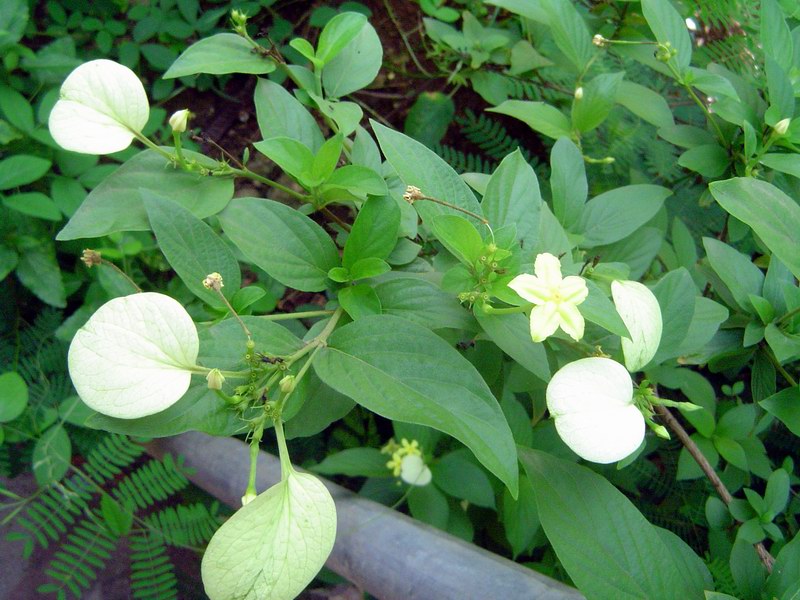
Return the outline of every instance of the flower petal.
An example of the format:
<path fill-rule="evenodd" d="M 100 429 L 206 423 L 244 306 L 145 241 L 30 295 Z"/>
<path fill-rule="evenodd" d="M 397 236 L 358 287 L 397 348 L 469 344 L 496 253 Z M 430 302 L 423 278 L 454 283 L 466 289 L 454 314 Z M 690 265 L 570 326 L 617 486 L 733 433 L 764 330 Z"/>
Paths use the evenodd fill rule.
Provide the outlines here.
<path fill-rule="evenodd" d="M 425 464 L 421 456 L 415 454 L 406 456 L 402 459 L 401 466 L 401 471 L 400 476 L 402 480 L 411 485 L 420 486 L 424 486 L 430 483 L 432 479 L 432 472 Z"/>
<path fill-rule="evenodd" d="M 633 383 L 630 375 L 621 364 L 611 359 L 600 357 L 592 357 L 570 362 L 556 372 L 549 383 L 546 392 L 548 410 L 555 417 L 576 413 L 581 413 L 587 410 L 593 411 L 611 409 L 628 406 L 633 403 Z"/>
<path fill-rule="evenodd" d="M 70 346 L 68 358 L 69 372 L 76 390 L 83 401 L 96 411 L 116 418 L 138 418 L 165 410 L 181 398 L 190 385 L 191 369 L 195 364 L 199 350 L 198 334 L 193 321 L 181 304 L 167 296 L 155 293 L 140 293 L 113 299 L 100 307 L 76 334 Z"/>
<path fill-rule="evenodd" d="M 583 302 L 588 297 L 588 287 L 585 280 L 581 277 L 577 276 L 568 276 L 561 281 L 559 288 L 559 294 L 562 301 L 577 305 Z"/>
<path fill-rule="evenodd" d="M 558 434 L 568 447 L 579 456 L 592 462 L 606 464 L 618 461 L 630 455 L 642 444 L 645 432 L 645 424 L 643 416 L 635 406 L 630 405 L 626 407 L 618 407 L 612 410 L 590 411 L 568 415 L 556 418 L 555 423 Z"/>
<path fill-rule="evenodd" d="M 149 115 L 149 105 L 142 83 L 130 69 L 113 61 L 102 59 L 85 63 L 72 71 L 61 87 L 60 98 L 50 115 L 50 131 L 56 142 L 66 149 L 92 154 L 100 154 L 123 149 L 129 145 L 134 132 L 140 132 L 147 122 Z M 122 135 L 125 130 L 129 130 L 130 136 Z"/>
<path fill-rule="evenodd" d="M 542 304 L 550 299 L 551 293 L 551 289 L 547 286 L 536 276 L 529 274 L 520 274 L 509 282 L 508 286 L 524 299 L 537 305 Z"/>
<path fill-rule="evenodd" d="M 631 335 L 631 339 L 622 338 L 622 348 L 626 366 L 630 372 L 639 371 L 648 364 L 656 353 L 661 339 L 663 325 L 660 307 L 654 294 L 643 284 L 633 281 L 612 281 L 611 290 L 616 309 Z"/>
<path fill-rule="evenodd" d="M 534 271 L 537 277 L 541 279 L 543 283 L 549 287 L 554 288 L 558 286 L 562 279 L 561 266 L 559 259 L 554 255 L 547 253 L 542 253 L 536 256 L 534 267 Z"/>
<path fill-rule="evenodd" d="M 549 302 L 540 306 L 536 306 L 531 310 L 530 321 L 530 331 L 533 342 L 541 342 L 554 333 L 558 328 L 561 319 L 558 313 L 558 304 Z"/>
<path fill-rule="evenodd" d="M 585 322 L 583 316 L 575 305 L 566 303 L 561 303 L 558 307 L 558 312 L 560 320 L 560 326 L 566 333 L 576 341 L 579 341 L 584 335 Z"/>

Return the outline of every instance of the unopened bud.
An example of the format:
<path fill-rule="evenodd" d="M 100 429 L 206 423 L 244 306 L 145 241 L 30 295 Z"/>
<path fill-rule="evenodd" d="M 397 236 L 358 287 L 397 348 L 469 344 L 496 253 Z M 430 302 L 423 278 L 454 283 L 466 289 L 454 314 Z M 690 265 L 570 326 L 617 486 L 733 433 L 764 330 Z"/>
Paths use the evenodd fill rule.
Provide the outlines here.
<path fill-rule="evenodd" d="M 658 425 L 654 427 L 653 426 L 653 430 L 657 436 L 666 439 L 670 439 L 670 435 L 667 429 L 662 425 Z"/>
<path fill-rule="evenodd" d="M 89 249 L 84 249 L 82 255 L 81 260 L 86 266 L 90 268 L 94 266 L 100 265 L 102 261 L 101 253 L 97 251 Z"/>
<path fill-rule="evenodd" d="M 584 92 L 583 87 L 579 87 L 575 89 L 574 96 L 575 100 L 581 100 L 584 96 Z"/>
<path fill-rule="evenodd" d="M 206 379 L 208 383 L 208 389 L 215 390 L 221 390 L 224 382 L 225 378 L 219 369 L 215 368 L 207 373 Z"/>
<path fill-rule="evenodd" d="M 288 375 L 283 377 L 279 383 L 279 387 L 282 393 L 287 394 L 291 393 L 295 387 L 295 375 Z"/>
<path fill-rule="evenodd" d="M 604 47 L 606 44 L 608 40 L 607 40 L 600 34 L 595 34 L 592 39 L 592 42 L 595 46 L 600 47 Z"/>
<path fill-rule="evenodd" d="M 241 497 L 242 506 L 245 506 L 252 501 L 257 497 L 257 494 L 251 491 L 247 491 L 245 495 Z"/>
<path fill-rule="evenodd" d="M 248 19 L 248 15 L 242 11 L 235 9 L 231 11 L 231 20 L 235 28 L 236 27 L 244 27 L 246 24 Z"/>
<path fill-rule="evenodd" d="M 208 289 L 212 289 L 219 292 L 224 285 L 222 276 L 219 273 L 215 272 L 206 276 L 202 283 L 204 287 Z"/>
<path fill-rule="evenodd" d="M 786 118 L 779 121 L 773 128 L 776 134 L 780 136 L 784 136 L 787 132 L 791 123 L 791 118 Z"/>
<path fill-rule="evenodd" d="M 192 116 L 188 108 L 174 112 L 168 121 L 174 133 L 182 133 L 186 131 L 189 118 Z"/>

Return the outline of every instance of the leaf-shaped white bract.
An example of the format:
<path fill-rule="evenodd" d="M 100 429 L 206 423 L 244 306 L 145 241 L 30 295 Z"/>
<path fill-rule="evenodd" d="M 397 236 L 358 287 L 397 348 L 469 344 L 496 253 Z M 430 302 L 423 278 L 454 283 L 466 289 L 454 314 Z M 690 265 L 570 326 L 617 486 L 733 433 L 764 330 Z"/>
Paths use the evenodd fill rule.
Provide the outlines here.
<path fill-rule="evenodd" d="M 655 356 L 660 343 L 663 325 L 661 310 L 655 295 L 643 284 L 633 281 L 612 281 L 611 290 L 616 309 L 631 335 L 630 339 L 622 338 L 622 348 L 627 369 L 631 372 L 639 371 Z"/>
<path fill-rule="evenodd" d="M 209 544 L 202 561 L 202 577 L 206 592 L 211 600 L 289 600 L 301 593 L 322 567 L 333 547 L 336 534 L 336 511 L 332 497 L 320 480 L 308 474 L 298 473 L 290 469 L 286 478 L 258 496 L 238 511 L 217 530 Z"/>
<path fill-rule="evenodd" d="M 50 113 L 49 122 L 50 133 L 56 142 L 65 149 L 88 154 L 108 154 L 128 148 L 136 132 L 140 132 L 149 119 L 149 105 L 145 91 L 141 82 L 131 69 L 109 60 L 101 59 L 88 62 L 73 70 L 62 85 L 59 99 Z"/>
<path fill-rule="evenodd" d="M 605 464 L 621 460 L 636 450 L 642 442 L 646 430 L 643 415 L 633 403 L 633 384 L 630 376 L 622 365 L 608 358 L 592 357 L 572 362 L 564 366 L 553 376 L 547 387 L 546 396 L 548 409 L 554 418 L 557 432 L 567 446 L 584 459 Z"/>
<path fill-rule="evenodd" d="M 156 293 L 139 293 L 113 299 L 100 307 L 76 334 L 69 349 L 68 362 L 70 375 L 75 388 L 83 401 L 91 408 L 105 415 L 127 419 L 137 418 L 160 412 L 178 401 L 188 389 L 199 350 L 198 334 L 192 319 L 180 303 L 168 296 Z"/>

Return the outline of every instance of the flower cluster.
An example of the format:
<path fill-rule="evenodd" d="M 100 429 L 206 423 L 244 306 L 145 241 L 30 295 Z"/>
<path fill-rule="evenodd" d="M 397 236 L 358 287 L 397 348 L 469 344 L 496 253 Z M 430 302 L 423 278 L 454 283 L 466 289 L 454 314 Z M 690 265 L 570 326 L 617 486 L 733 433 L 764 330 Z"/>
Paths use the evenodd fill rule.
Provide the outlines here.
<path fill-rule="evenodd" d="M 391 460 L 385 464 L 392 472 L 395 477 L 399 477 L 409 485 L 423 486 L 428 485 L 432 479 L 432 473 L 422 457 L 422 451 L 417 440 L 408 441 L 404 437 L 398 445 L 393 438 L 381 449 L 381 453 L 391 455 Z"/>

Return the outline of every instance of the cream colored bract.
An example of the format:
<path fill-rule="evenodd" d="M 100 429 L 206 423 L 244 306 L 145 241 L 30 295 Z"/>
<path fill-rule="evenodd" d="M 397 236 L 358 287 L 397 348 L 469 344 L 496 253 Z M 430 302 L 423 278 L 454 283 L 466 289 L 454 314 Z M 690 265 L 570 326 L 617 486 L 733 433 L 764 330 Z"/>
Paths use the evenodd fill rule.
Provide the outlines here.
<path fill-rule="evenodd" d="M 312 475 L 296 472 L 291 468 L 284 479 L 246 504 L 217 530 L 210 542 L 202 561 L 202 577 L 207 595 L 212 600 L 289 600 L 301 593 L 319 571 L 332 550 L 336 534 L 336 511 L 332 497 L 321 481 Z"/>
<path fill-rule="evenodd" d="M 653 293 L 643 284 L 633 281 L 614 281 L 611 285 L 611 291 L 616 309 L 631 335 L 630 339 L 622 337 L 622 347 L 626 368 L 632 372 L 636 372 L 644 368 L 656 354 L 660 343 L 663 326 L 662 317 L 659 304 Z"/>
<path fill-rule="evenodd" d="M 150 415 L 164 410 L 179 400 L 190 386 L 191 372 L 199 353 L 199 340 L 195 325 L 183 306 L 168 296 L 156 293 L 139 293 L 114 299 L 101 306 L 76 334 L 70 346 L 68 358 L 70 376 L 81 399 L 92 409 L 113 417 L 130 419 Z"/>
<path fill-rule="evenodd" d="M 432 479 L 432 473 L 430 469 L 425 463 L 422 457 L 416 454 L 411 454 L 402 458 L 401 463 L 401 469 L 400 476 L 403 481 L 411 485 L 422 487 L 428 485 Z"/>
<path fill-rule="evenodd" d="M 533 342 L 540 342 L 553 334 L 560 327 L 571 337 L 577 341 L 583 337 L 585 324 L 584 319 L 577 307 L 588 297 L 588 288 L 583 278 L 576 276 L 562 277 L 560 262 L 556 256 L 543 252 L 536 257 L 534 268 L 535 275 L 525 274 L 518 275 L 508 284 L 519 296 L 535 305 L 530 313 L 530 331 Z"/>
<path fill-rule="evenodd" d="M 633 402 L 633 385 L 630 375 L 622 365 L 608 358 L 593 357 L 575 361 L 564 366 L 552 378 L 546 390 L 547 406 L 554 420 L 558 434 L 567 445 L 582 458 L 597 463 L 611 463 L 625 458 L 637 449 L 644 438 L 645 428 L 644 417 Z"/>
<path fill-rule="evenodd" d="M 60 98 L 52 109 L 49 119 L 50 132 L 56 142 L 65 149 L 88 154 L 105 154 L 123 150 L 129 146 L 136 133 L 140 133 L 149 119 L 149 105 L 145 91 L 140 80 L 130 69 L 113 61 L 102 59 L 88 62 L 73 70 L 61 86 Z"/>

